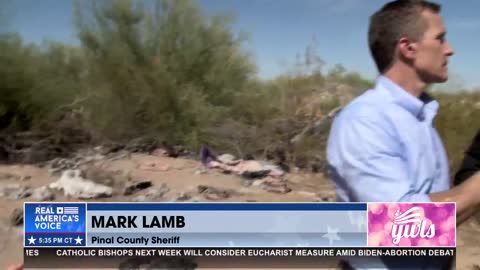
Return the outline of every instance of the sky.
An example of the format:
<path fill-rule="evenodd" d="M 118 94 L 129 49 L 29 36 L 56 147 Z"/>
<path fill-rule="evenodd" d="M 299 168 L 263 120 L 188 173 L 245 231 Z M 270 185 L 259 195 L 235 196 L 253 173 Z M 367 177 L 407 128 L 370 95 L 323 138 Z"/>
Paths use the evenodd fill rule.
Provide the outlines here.
<path fill-rule="evenodd" d="M 368 17 L 389 0 L 196 0 L 206 13 L 212 15 L 227 12 L 234 15 L 235 19 L 232 31 L 244 31 L 250 33 L 250 38 L 244 48 L 251 54 L 256 63 L 259 76 L 268 79 L 292 70 L 296 55 L 303 52 L 308 45 L 315 39 L 316 51 L 326 64 L 325 71 L 337 64 L 341 64 L 349 70 L 357 72 L 369 79 L 375 79 L 377 73 L 369 52 L 367 42 Z M 448 84 L 470 88 L 480 87 L 480 52 L 476 49 L 480 47 L 480 17 L 477 12 L 480 8 L 480 1 L 474 0 L 452 1 L 448 0 L 435 1 L 442 5 L 442 15 L 448 32 L 447 40 L 455 50 L 455 55 L 449 60 L 449 69 L 452 74 Z M 73 11 L 74 0 L 1 0 L 5 21 L 0 23 L 12 31 L 20 32 L 25 41 L 39 43 L 45 40 L 54 40 L 78 45 L 73 26 Z"/>

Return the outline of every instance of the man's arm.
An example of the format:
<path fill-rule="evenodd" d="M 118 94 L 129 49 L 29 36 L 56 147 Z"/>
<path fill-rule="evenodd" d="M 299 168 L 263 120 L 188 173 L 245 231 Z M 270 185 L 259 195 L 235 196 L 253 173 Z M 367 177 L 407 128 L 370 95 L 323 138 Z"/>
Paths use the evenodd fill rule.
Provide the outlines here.
<path fill-rule="evenodd" d="M 467 151 L 465 152 L 465 156 L 463 160 L 460 168 L 457 172 L 455 176 L 454 183 L 455 185 L 459 185 L 474 174 L 480 170 L 480 129 L 476 135 Z"/>
<path fill-rule="evenodd" d="M 338 177 L 333 177 L 336 183 L 346 194 L 351 201 L 368 202 L 457 202 L 457 223 L 461 223 L 473 215 L 478 209 L 480 205 L 480 174 L 475 175 L 461 185 L 447 191 L 431 194 L 425 194 L 427 189 L 419 189 L 415 183 L 409 162 L 402 144 L 393 132 L 394 127 L 385 126 L 384 119 L 375 118 L 375 115 L 345 117 L 341 122 L 334 124 L 329 141 L 327 152 L 329 163 L 333 166 Z M 439 179 L 431 179 L 428 181 L 439 181 Z M 433 184 L 426 182 L 426 186 Z"/>
<path fill-rule="evenodd" d="M 457 220 L 457 224 L 461 224 L 468 219 L 473 215 L 480 210 L 480 172 L 478 172 L 463 182 L 462 184 L 458 185 L 450 190 L 445 192 L 430 194 L 430 197 L 433 202 L 456 202 Z"/>

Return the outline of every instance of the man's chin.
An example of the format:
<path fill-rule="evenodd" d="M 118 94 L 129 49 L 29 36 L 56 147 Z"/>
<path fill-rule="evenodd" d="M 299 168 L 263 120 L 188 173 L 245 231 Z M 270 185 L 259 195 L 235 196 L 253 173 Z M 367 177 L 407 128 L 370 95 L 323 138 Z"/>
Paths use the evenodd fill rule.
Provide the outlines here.
<path fill-rule="evenodd" d="M 443 83 L 447 81 L 448 79 L 448 72 L 444 72 L 432 73 L 422 72 L 424 73 L 420 73 L 420 77 L 424 83 L 428 84 Z"/>
<path fill-rule="evenodd" d="M 430 83 L 443 83 L 447 81 L 448 81 L 448 74 L 441 74 L 443 75 L 431 76 L 429 84 Z"/>
<path fill-rule="evenodd" d="M 435 83 L 443 83 L 448 81 L 448 76 L 446 76 L 438 78 L 437 82 Z"/>

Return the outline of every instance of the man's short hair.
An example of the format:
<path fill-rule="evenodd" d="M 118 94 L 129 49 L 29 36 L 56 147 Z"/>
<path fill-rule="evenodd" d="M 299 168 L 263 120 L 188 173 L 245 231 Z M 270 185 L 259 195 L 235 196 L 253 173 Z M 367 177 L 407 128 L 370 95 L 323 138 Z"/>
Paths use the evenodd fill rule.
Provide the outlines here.
<path fill-rule="evenodd" d="M 394 58 L 394 54 L 398 40 L 403 37 L 406 37 L 413 41 L 419 41 L 428 27 L 427 22 L 422 19 L 422 11 L 427 10 L 438 13 L 442 10 L 439 4 L 421 0 L 397 0 L 386 4 L 378 11 L 371 16 L 368 34 L 369 48 L 379 72 L 384 73 L 390 68 L 393 63 Z"/>

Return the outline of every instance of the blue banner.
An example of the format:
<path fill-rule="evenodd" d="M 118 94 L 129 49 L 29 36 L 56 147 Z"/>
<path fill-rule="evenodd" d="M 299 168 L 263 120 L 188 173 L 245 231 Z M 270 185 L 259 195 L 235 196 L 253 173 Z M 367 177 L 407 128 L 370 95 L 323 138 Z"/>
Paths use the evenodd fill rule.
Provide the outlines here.
<path fill-rule="evenodd" d="M 127 211 L 131 210 L 138 211 L 142 210 L 153 211 L 176 211 L 180 210 L 187 211 L 260 211 L 341 211 L 367 211 L 367 203 L 89 203 L 86 208 L 90 211 L 106 210 L 113 211 Z"/>
<path fill-rule="evenodd" d="M 317 247 L 362 247 L 367 245 L 367 203 L 361 203 L 152 203 L 105 203 L 25 203 L 25 247 L 41 246 L 50 247 L 80 246 L 97 247 L 247 247 L 296 247 L 300 246 Z"/>

